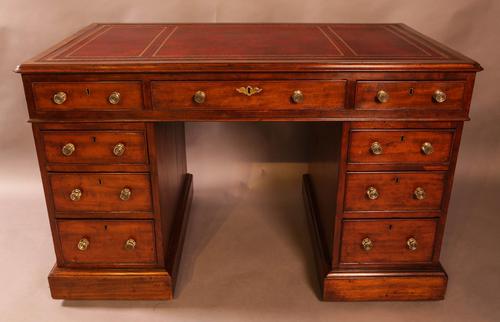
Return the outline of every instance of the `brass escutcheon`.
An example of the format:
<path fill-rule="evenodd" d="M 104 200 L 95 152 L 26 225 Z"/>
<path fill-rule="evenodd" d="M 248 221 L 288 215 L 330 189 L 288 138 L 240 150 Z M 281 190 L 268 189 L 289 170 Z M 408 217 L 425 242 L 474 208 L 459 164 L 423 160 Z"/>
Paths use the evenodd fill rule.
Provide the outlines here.
<path fill-rule="evenodd" d="M 247 96 L 251 96 L 258 93 L 262 92 L 263 89 L 262 89 L 258 87 L 253 87 L 249 85 L 249 86 L 237 88 L 236 91 Z"/>

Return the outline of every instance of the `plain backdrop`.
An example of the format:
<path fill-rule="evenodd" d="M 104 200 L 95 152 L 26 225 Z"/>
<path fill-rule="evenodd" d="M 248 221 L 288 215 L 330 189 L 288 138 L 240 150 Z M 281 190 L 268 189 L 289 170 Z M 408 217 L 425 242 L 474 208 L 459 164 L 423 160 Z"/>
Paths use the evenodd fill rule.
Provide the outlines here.
<path fill-rule="evenodd" d="M 217 0 L 138 1 L 124 0 L 0 0 L 0 286 L 0 321 L 254 321 L 499 321 L 500 254 L 498 247 L 500 216 L 500 0 L 352 0 L 348 1 L 316 0 Z M 480 62 L 485 70 L 478 74 L 471 109 L 471 120 L 464 129 L 441 260 L 450 276 L 447 299 L 439 302 L 385 303 L 322 303 L 317 300 L 311 251 L 300 193 L 300 175 L 307 170 L 302 153 L 305 142 L 300 135 L 300 124 L 212 123 L 191 123 L 187 125 L 188 167 L 195 177 L 195 198 L 189 226 L 176 299 L 171 302 L 93 302 L 55 301 L 50 299 L 46 275 L 55 262 L 42 189 L 20 76 L 12 72 L 18 64 L 92 22 L 402 22 Z"/>

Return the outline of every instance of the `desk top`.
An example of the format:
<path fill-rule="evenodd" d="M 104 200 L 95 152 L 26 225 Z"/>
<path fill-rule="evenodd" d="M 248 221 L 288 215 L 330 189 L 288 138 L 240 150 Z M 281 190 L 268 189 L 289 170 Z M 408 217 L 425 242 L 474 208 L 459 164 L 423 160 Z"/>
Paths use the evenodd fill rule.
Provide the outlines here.
<path fill-rule="evenodd" d="M 71 37 L 18 67 L 17 71 L 23 73 L 52 72 L 165 72 L 221 71 L 315 71 L 412 70 L 481 71 L 478 63 L 426 37 L 403 24 L 231 24 L 92 24 Z"/>

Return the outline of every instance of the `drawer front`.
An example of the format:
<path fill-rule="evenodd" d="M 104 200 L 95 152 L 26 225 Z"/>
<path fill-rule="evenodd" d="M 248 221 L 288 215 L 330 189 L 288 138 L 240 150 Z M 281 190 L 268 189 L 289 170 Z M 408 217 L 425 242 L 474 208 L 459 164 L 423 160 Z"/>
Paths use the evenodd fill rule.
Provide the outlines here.
<path fill-rule="evenodd" d="M 465 83 L 460 81 L 445 81 L 441 82 L 427 81 L 359 81 L 356 86 L 355 109 L 377 110 L 406 108 L 431 109 L 462 109 L 464 106 L 464 97 Z"/>
<path fill-rule="evenodd" d="M 345 199 L 344 207 L 346 211 L 382 211 L 419 210 L 440 210 L 445 182 L 446 177 L 444 172 L 394 172 L 372 173 L 351 172 L 347 173 Z"/>
<path fill-rule="evenodd" d="M 393 219 L 391 220 L 345 220 L 343 224 L 340 262 L 344 264 L 376 264 L 432 262 L 434 244 L 437 225 L 437 219 L 421 219 L 407 220 Z"/>
<path fill-rule="evenodd" d="M 134 110 L 142 109 L 143 102 L 142 95 L 142 87 L 140 82 L 67 82 L 55 83 L 49 82 L 33 83 L 33 91 L 36 110 L 59 111 L 84 110 L 94 111 L 109 110 L 107 111 Z"/>
<path fill-rule="evenodd" d="M 331 109 L 344 107 L 345 93 L 345 81 L 308 81 L 249 81 L 243 82 L 221 81 L 205 82 L 207 81 L 191 82 L 157 81 L 152 83 L 152 97 L 154 109 L 202 108 L 235 109 L 253 108 L 258 109 L 286 109 L 319 108 Z M 203 99 L 199 98 L 204 95 Z"/>
<path fill-rule="evenodd" d="M 156 262 L 156 255 L 154 237 L 154 230 L 153 221 L 146 220 L 142 221 L 136 220 L 115 220 L 111 221 L 101 220 L 58 220 L 57 225 L 59 233 L 64 261 L 68 264 L 99 264 L 103 265 L 110 264 L 152 264 Z"/>
<path fill-rule="evenodd" d="M 350 135 L 349 154 L 349 162 L 356 163 L 449 163 L 450 157 L 454 130 L 414 130 L 352 130 Z"/>
<path fill-rule="evenodd" d="M 77 164 L 148 164 L 146 144 L 146 140 L 144 131 L 130 132 L 88 131 L 41 131 L 42 140 L 44 146 L 45 156 L 48 163 Z"/>
<path fill-rule="evenodd" d="M 53 173 L 49 174 L 54 204 L 56 212 L 152 212 L 151 191 L 151 187 L 149 174 L 132 174 L 128 173 L 106 174 L 74 174 Z"/>

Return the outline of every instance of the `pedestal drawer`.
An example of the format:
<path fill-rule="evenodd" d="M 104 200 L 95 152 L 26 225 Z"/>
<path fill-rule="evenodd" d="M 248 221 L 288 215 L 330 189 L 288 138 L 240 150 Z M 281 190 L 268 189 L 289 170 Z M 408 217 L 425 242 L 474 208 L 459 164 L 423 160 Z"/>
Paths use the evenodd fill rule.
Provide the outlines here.
<path fill-rule="evenodd" d="M 197 81 L 193 82 L 181 81 L 158 81 L 152 82 L 152 98 L 154 109 L 199 108 L 230 109 L 258 108 L 263 109 L 290 109 L 313 108 L 331 109 L 344 107 L 345 95 L 345 80 L 324 81 L 320 80 L 269 81 L 255 81 Z"/>
<path fill-rule="evenodd" d="M 57 226 L 59 233 L 62 250 L 62 255 L 65 263 L 69 265 L 88 264 L 104 265 L 123 264 L 152 264 L 156 262 L 153 221 L 147 220 L 142 221 L 134 220 L 57 220 Z"/>
<path fill-rule="evenodd" d="M 146 140 L 144 131 L 125 132 L 117 131 L 41 131 L 41 134 L 44 147 L 45 156 L 48 163 L 75 164 L 148 164 Z"/>
<path fill-rule="evenodd" d="M 56 212 L 152 212 L 150 174 L 115 173 L 111 174 L 96 173 L 98 174 L 83 173 L 75 174 L 51 173 L 49 176 L 53 199 Z"/>
<path fill-rule="evenodd" d="M 449 163 L 451 151 L 454 130 L 351 130 L 348 158 L 348 162 L 355 163 Z"/>
<path fill-rule="evenodd" d="M 38 111 L 70 111 L 74 110 L 101 111 L 105 111 L 138 110 L 142 109 L 143 103 L 141 82 L 135 81 L 124 81 L 120 82 L 36 82 L 32 84 L 35 106 Z"/>
<path fill-rule="evenodd" d="M 348 172 L 346 178 L 346 187 L 344 207 L 346 211 L 389 211 L 412 210 L 440 210 L 446 176 L 444 172 Z"/>
<path fill-rule="evenodd" d="M 437 225 L 437 219 L 413 219 L 409 220 L 397 219 L 392 219 L 388 220 L 344 220 L 342 228 L 342 238 L 340 262 L 344 264 L 378 264 L 401 263 L 427 263 L 432 261 L 435 237 Z"/>

